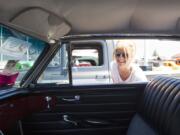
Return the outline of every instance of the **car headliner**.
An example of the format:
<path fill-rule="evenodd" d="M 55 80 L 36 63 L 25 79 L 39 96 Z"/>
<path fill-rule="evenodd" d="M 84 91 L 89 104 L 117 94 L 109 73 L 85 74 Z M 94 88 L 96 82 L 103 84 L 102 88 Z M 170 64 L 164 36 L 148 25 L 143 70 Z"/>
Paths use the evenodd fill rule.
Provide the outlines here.
<path fill-rule="evenodd" d="M 32 14 L 26 18 L 18 18 L 21 23 L 17 23 L 16 19 L 18 15 L 26 11 L 28 8 L 39 7 L 44 10 L 48 11 L 48 13 L 52 14 L 58 17 L 70 27 L 70 30 L 68 30 L 59 36 L 65 35 L 86 34 L 92 34 L 115 33 L 122 33 L 133 34 L 131 33 L 161 34 L 180 35 L 180 1 L 176 0 L 0 0 L 0 21 L 22 27 L 22 29 L 26 29 L 29 30 L 37 36 L 45 37 L 50 29 L 51 28 L 46 28 L 47 23 L 50 24 L 47 19 L 39 19 L 44 17 L 42 14 L 37 14 L 37 17 Z M 26 23 L 30 23 L 27 26 Z"/>

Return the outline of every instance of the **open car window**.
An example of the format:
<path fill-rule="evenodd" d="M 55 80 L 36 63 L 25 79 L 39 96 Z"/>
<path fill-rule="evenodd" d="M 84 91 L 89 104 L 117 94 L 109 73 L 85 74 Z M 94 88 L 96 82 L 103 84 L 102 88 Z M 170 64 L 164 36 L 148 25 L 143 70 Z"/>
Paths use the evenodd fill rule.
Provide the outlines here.
<path fill-rule="evenodd" d="M 134 42 L 135 48 L 135 54 L 133 62 L 133 64 L 135 64 L 140 67 L 147 78 L 148 81 L 159 75 L 169 76 L 174 77 L 180 78 L 180 66 L 178 63 L 180 56 L 180 45 L 179 47 L 180 41 L 173 40 L 169 40 L 165 39 L 166 40 L 154 39 L 131 39 L 130 41 Z M 119 40 L 114 40 L 114 43 L 116 47 L 117 45 Z"/>
<path fill-rule="evenodd" d="M 179 45 L 180 41 L 172 40 L 148 39 L 109 39 L 107 40 L 99 40 L 77 41 L 70 44 L 70 49 L 71 68 L 70 66 L 71 72 L 68 72 L 68 56 L 66 44 L 62 47 L 50 63 L 45 71 L 41 76 L 38 83 L 52 83 L 69 84 L 70 80 L 69 73 L 71 73 L 73 85 L 90 85 L 113 84 L 141 83 L 149 81 L 155 77 L 161 75 L 175 77 L 180 78 L 180 47 Z M 118 70 L 124 63 L 124 66 L 129 64 L 129 73 L 127 70 Z M 127 43 L 132 43 L 128 51 Z M 115 51 L 121 44 L 118 52 Z M 123 76 L 125 74 L 122 72 L 126 72 L 125 75 L 129 74 L 129 76 Z M 124 57 L 123 61 L 121 59 Z"/>
<path fill-rule="evenodd" d="M 18 87 L 20 82 L 24 76 L 31 68 L 34 64 L 37 59 L 43 51 L 47 45 L 45 42 L 30 36 L 24 34 L 15 30 L 13 30 L 9 28 L 2 25 L 0 25 L 0 88 L 5 87 L 9 87 L 16 86 Z"/>

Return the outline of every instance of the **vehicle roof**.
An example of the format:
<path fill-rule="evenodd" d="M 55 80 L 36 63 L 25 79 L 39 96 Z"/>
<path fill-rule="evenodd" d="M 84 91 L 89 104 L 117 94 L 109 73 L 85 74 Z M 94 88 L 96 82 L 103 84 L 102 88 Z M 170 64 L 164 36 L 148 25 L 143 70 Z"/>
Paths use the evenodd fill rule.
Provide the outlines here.
<path fill-rule="evenodd" d="M 159 34 L 173 34 L 180 35 L 180 1 L 176 0 L 0 0 L 0 21 L 3 22 L 8 23 L 14 27 L 18 27 L 44 39 L 52 38 L 56 39 L 63 35 L 84 34 L 92 34 L 115 33 L 123 33 L 132 34 L 136 33 Z"/>

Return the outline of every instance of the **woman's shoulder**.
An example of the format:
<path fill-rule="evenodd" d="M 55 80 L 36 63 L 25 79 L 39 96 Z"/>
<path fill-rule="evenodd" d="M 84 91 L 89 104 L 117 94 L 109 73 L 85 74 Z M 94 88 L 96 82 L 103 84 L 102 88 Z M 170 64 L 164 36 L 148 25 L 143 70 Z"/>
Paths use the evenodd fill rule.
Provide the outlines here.
<path fill-rule="evenodd" d="M 137 72 L 140 71 L 138 72 L 143 72 L 143 70 L 136 64 L 132 64 L 132 69 Z"/>
<path fill-rule="evenodd" d="M 112 61 L 110 64 L 111 69 L 114 69 L 112 68 L 117 67 L 117 65 L 116 61 Z"/>
<path fill-rule="evenodd" d="M 142 82 L 147 81 L 147 79 L 143 71 L 137 64 L 133 64 L 132 66 L 133 70 L 134 78 L 136 81 L 144 81 Z"/>

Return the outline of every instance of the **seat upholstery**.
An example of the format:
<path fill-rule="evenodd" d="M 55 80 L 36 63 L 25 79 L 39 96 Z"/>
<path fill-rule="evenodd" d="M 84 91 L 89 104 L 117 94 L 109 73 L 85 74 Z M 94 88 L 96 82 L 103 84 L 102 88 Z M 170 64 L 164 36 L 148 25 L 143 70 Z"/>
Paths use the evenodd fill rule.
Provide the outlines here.
<path fill-rule="evenodd" d="M 178 79 L 167 77 L 157 77 L 148 83 L 146 87 L 143 95 L 141 101 L 138 113 L 134 116 L 132 120 L 128 129 L 127 135 L 180 135 L 180 79 Z"/>

